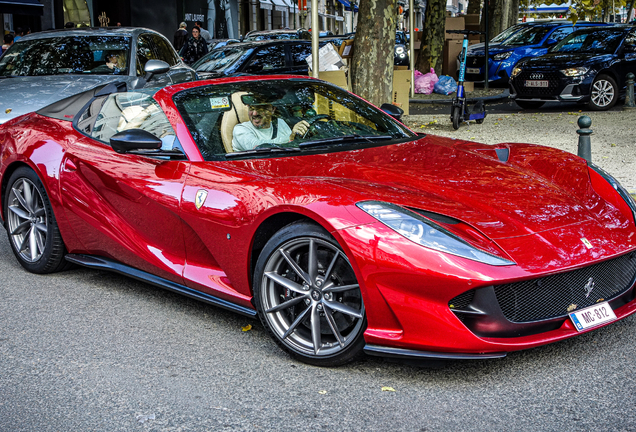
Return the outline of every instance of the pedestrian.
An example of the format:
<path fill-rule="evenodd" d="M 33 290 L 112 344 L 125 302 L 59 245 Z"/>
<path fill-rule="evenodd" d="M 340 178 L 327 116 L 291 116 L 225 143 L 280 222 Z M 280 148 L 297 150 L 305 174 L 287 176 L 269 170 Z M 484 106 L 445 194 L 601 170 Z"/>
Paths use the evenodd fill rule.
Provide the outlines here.
<path fill-rule="evenodd" d="M 15 31 L 14 42 L 17 42 L 23 35 L 23 30 L 21 27 L 17 27 Z"/>
<path fill-rule="evenodd" d="M 173 45 L 176 51 L 179 51 L 184 45 L 188 37 L 187 26 L 185 22 L 181 22 L 178 29 L 175 33 L 173 39 Z"/>
<path fill-rule="evenodd" d="M 201 21 L 196 21 L 194 24 L 200 28 L 201 37 L 205 40 L 207 44 L 211 44 L 212 42 L 212 38 L 208 30 L 206 30 L 203 26 Z"/>
<path fill-rule="evenodd" d="M 4 37 L 4 43 L 1 48 L 0 51 L 0 56 L 2 56 L 10 47 L 14 43 L 14 39 L 13 35 L 9 34 L 5 34 Z"/>
<path fill-rule="evenodd" d="M 200 27 L 194 26 L 192 30 L 192 36 L 189 37 L 185 44 L 182 48 L 180 52 L 181 57 L 183 58 L 186 64 L 191 65 L 206 54 L 208 53 L 208 49 L 207 42 L 201 37 L 200 32 Z"/>

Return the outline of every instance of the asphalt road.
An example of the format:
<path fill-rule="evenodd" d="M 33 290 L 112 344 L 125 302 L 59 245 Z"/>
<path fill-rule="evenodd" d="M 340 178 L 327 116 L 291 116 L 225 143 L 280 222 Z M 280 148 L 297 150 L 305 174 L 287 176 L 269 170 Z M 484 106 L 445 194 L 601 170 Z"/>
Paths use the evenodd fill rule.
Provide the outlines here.
<path fill-rule="evenodd" d="M 416 367 L 369 357 L 343 368 L 325 369 L 309 366 L 291 360 L 269 339 L 258 322 L 113 274 L 79 268 L 59 274 L 42 276 L 25 273 L 11 253 L 4 229 L 0 231 L 0 431 L 350 431 L 509 431 L 545 431 L 636 430 L 636 357 L 636 321 L 633 317 L 564 342 L 513 354 L 502 360 L 452 362 Z M 250 323 L 252 330 L 241 331 Z"/>

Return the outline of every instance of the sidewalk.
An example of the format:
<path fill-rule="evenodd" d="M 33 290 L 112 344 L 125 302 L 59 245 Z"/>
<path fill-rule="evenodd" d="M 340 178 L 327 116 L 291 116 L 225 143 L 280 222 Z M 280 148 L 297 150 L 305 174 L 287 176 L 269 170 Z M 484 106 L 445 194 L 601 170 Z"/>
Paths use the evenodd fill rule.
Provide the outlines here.
<path fill-rule="evenodd" d="M 486 89 L 480 88 L 476 88 L 470 92 L 466 92 L 466 96 L 469 101 L 480 100 L 490 101 L 491 102 L 508 99 L 510 93 L 508 88 L 492 88 Z M 425 104 L 450 104 L 456 93 L 455 92 L 449 95 L 443 95 L 435 93 L 427 94 L 415 94 L 413 98 L 409 99 L 410 104 L 418 103 Z"/>
<path fill-rule="evenodd" d="M 630 193 L 636 194 L 636 109 L 608 112 L 526 113 L 488 115 L 483 124 L 479 125 L 473 122 L 461 125 L 457 132 L 453 128 L 450 119 L 450 112 L 441 114 L 403 116 L 403 122 L 416 132 L 421 132 L 490 144 L 509 142 L 533 143 L 552 147 L 576 154 L 578 145 L 577 122 L 580 115 L 588 115 L 592 121 L 591 130 L 592 162 L 599 166 L 615 177 Z"/>

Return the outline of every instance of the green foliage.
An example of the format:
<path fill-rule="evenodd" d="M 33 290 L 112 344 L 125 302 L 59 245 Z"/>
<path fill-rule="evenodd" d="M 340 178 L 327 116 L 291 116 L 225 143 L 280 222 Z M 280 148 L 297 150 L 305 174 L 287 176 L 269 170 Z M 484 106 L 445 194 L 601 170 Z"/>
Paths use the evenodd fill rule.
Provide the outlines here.
<path fill-rule="evenodd" d="M 620 7 L 626 7 L 629 3 L 625 0 L 573 0 L 572 5 L 567 13 L 568 19 L 575 23 L 579 20 L 583 20 L 587 18 L 594 20 L 600 20 L 604 13 L 611 15 L 618 12 Z M 558 5 L 563 3 L 563 0 L 520 0 L 520 5 L 523 8 L 537 6 L 541 4 L 552 5 Z M 615 12 L 611 9 L 615 7 Z"/>

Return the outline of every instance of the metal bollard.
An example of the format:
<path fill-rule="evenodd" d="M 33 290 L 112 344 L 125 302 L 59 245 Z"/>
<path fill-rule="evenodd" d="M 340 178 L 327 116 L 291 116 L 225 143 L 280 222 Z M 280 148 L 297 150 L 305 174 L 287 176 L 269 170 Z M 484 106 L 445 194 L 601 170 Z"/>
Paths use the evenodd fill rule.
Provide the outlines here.
<path fill-rule="evenodd" d="M 586 116 L 581 116 L 578 120 L 578 125 L 580 129 L 576 130 L 579 135 L 578 144 L 578 150 L 577 155 L 585 159 L 586 161 L 591 162 L 591 143 L 590 136 L 593 131 L 589 128 L 591 125 L 591 121 L 590 117 Z"/>
<path fill-rule="evenodd" d="M 625 101 L 624 108 L 636 108 L 634 97 L 634 81 L 635 75 L 630 71 L 626 76 L 626 84 L 627 88 L 626 97 Z"/>

